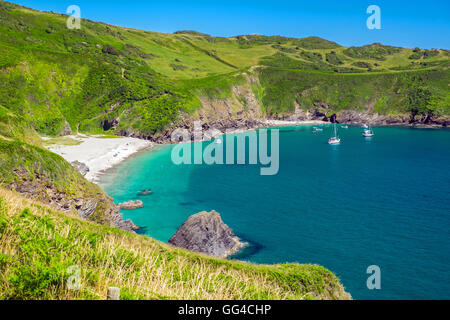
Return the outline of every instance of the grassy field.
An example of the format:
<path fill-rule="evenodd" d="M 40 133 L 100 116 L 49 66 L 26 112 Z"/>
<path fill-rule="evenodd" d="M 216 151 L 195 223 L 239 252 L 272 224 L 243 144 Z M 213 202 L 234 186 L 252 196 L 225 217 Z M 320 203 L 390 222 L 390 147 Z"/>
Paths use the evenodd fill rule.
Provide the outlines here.
<path fill-rule="evenodd" d="M 28 201 L 12 192 L 0 188 L 0 299 L 105 299 L 107 288 L 111 286 L 121 287 L 121 298 L 125 300 L 138 299 L 263 299 L 346 299 L 350 298 L 338 280 L 331 272 L 320 266 L 291 264 L 269 266 L 248 264 L 243 262 L 215 259 L 183 250 L 173 248 L 149 238 L 80 220 L 76 216 L 65 213 L 61 213 L 35 202 Z M 70 290 L 66 283 L 77 269 L 80 273 L 80 290 Z"/>
<path fill-rule="evenodd" d="M 82 141 L 74 139 L 70 137 L 59 137 L 57 138 L 53 138 L 46 140 L 43 141 L 43 144 L 46 146 L 56 145 L 73 146 L 79 145 L 83 142 Z"/>

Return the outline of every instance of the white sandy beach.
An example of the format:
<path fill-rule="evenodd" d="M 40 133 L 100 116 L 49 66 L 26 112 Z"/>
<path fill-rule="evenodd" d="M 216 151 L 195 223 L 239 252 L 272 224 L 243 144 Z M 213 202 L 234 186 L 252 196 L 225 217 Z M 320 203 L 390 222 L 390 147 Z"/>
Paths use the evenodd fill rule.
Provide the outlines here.
<path fill-rule="evenodd" d="M 87 165 L 90 170 L 86 176 L 89 181 L 96 182 L 103 171 L 112 167 L 118 164 L 122 161 L 141 150 L 152 147 L 154 144 L 148 141 L 134 138 L 127 138 L 123 137 L 113 138 L 101 138 L 89 136 L 71 136 L 70 138 L 83 142 L 81 144 L 73 146 L 59 145 L 52 145 L 47 147 L 48 150 L 60 155 L 70 163 L 77 161 L 81 162 Z"/>
<path fill-rule="evenodd" d="M 78 161 L 87 165 L 89 171 L 85 177 L 92 182 L 98 182 L 99 177 L 104 171 L 113 167 L 141 150 L 153 147 L 155 144 L 148 141 L 135 138 L 120 137 L 114 138 L 104 138 L 92 136 L 79 135 L 67 137 L 82 142 L 78 145 L 49 145 L 47 149 L 61 156 L 70 163 Z M 266 120 L 264 126 L 271 127 L 295 126 L 306 125 L 320 125 L 326 123 L 321 121 L 294 121 Z M 252 130 L 250 129 L 239 129 L 232 132 L 234 134 Z"/>

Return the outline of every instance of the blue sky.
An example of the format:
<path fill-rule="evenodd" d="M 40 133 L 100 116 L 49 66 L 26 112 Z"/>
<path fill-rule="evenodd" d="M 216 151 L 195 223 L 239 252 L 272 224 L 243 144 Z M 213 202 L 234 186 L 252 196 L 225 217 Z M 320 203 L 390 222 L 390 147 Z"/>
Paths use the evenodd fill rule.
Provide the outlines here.
<path fill-rule="evenodd" d="M 346 46 L 367 44 L 378 42 L 405 47 L 438 48 L 450 49 L 450 0 L 431 0 L 425 1 L 407 0 L 391 0 L 387 1 L 373 0 L 366 1 L 348 0 L 344 1 L 330 0 L 299 0 L 293 1 L 283 0 L 273 1 L 261 0 L 257 1 L 251 0 L 207 0 L 108 0 L 17 0 L 13 2 L 40 10 L 64 13 L 69 5 L 79 5 L 83 18 L 134 28 L 162 32 L 173 32 L 179 30 L 194 30 L 217 36 L 231 36 L 256 33 L 267 35 L 279 35 L 296 37 L 319 36 Z M 369 5 L 378 5 L 381 9 L 382 30 L 369 30 L 365 24 L 369 16 L 366 12 Z"/>

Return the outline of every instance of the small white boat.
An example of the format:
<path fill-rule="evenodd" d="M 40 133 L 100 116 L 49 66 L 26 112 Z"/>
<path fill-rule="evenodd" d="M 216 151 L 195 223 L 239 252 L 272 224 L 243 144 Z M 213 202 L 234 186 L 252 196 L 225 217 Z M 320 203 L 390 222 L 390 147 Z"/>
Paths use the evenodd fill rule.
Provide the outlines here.
<path fill-rule="evenodd" d="M 329 139 L 328 143 L 331 145 L 339 145 L 341 143 L 341 139 L 338 137 L 337 132 L 337 126 L 335 122 L 334 127 L 334 136 Z"/>
<path fill-rule="evenodd" d="M 337 137 L 332 137 L 334 138 L 329 139 L 328 143 L 331 145 L 336 145 L 340 144 L 341 140 L 341 139 Z"/>
<path fill-rule="evenodd" d="M 363 136 L 367 138 L 369 138 L 374 137 L 374 133 L 372 129 L 371 129 L 369 125 L 368 129 L 364 130 Z"/>
<path fill-rule="evenodd" d="M 322 132 L 323 130 L 323 128 L 315 127 L 313 127 L 313 130 L 317 132 Z"/>
<path fill-rule="evenodd" d="M 369 126 L 366 124 L 364 124 L 361 128 L 365 129 L 369 129 Z"/>
<path fill-rule="evenodd" d="M 343 125 L 342 127 L 343 129 L 347 129 L 350 127 L 347 125 Z"/>
<path fill-rule="evenodd" d="M 216 144 L 222 144 L 222 140 L 219 138 L 218 137 L 215 141 Z"/>
<path fill-rule="evenodd" d="M 364 137 L 369 138 L 374 137 L 374 133 L 371 131 L 370 130 L 366 130 L 363 134 Z"/>

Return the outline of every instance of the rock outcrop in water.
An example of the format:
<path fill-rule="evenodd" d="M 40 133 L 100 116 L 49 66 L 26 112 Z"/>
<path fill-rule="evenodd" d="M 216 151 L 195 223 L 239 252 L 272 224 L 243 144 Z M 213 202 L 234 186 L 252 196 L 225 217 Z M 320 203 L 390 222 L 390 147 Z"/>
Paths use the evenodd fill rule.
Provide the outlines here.
<path fill-rule="evenodd" d="M 138 196 L 144 196 L 151 195 L 154 193 L 149 189 L 145 189 L 147 190 L 140 191 L 138 194 Z"/>
<path fill-rule="evenodd" d="M 235 253 L 243 247 L 243 245 L 239 238 L 235 236 L 234 232 L 222 221 L 220 214 L 215 211 L 210 212 L 202 212 L 192 216 L 182 225 L 169 241 L 171 245 L 182 248 L 220 258 L 225 258 Z"/>
<path fill-rule="evenodd" d="M 132 210 L 137 209 L 145 207 L 144 206 L 142 201 L 138 200 L 139 201 L 130 201 L 119 204 L 118 205 L 120 209 L 127 210 Z"/>

